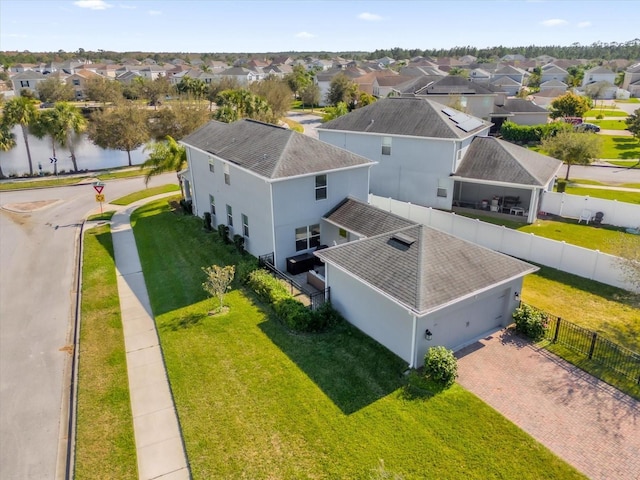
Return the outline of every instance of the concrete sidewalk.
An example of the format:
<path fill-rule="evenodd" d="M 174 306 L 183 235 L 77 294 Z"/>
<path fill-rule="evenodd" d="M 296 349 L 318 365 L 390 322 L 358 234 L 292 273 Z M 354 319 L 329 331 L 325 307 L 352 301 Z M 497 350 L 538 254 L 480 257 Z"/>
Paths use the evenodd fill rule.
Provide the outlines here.
<path fill-rule="evenodd" d="M 125 344 L 131 406 L 133 418 L 139 479 L 144 480 L 158 479 L 165 480 L 190 480 L 190 473 L 177 415 L 167 376 L 159 341 L 130 221 L 130 215 L 139 206 L 162 197 L 158 196 L 136 202 L 113 216 L 111 228 L 112 234 Z"/>

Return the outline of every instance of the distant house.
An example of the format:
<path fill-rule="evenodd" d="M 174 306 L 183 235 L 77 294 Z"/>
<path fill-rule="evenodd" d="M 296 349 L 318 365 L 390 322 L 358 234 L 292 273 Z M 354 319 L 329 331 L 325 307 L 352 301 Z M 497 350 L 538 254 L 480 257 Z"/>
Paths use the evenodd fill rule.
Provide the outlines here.
<path fill-rule="evenodd" d="M 568 76 L 568 72 L 564 69 L 558 66 L 551 64 L 541 68 L 540 83 L 542 84 L 553 80 L 562 82 L 566 82 Z"/>
<path fill-rule="evenodd" d="M 320 106 L 327 106 L 327 95 L 330 89 L 330 85 L 333 78 L 338 74 L 342 74 L 351 79 L 355 79 L 366 74 L 364 71 L 356 67 L 346 68 L 348 69 L 334 68 L 329 70 L 317 72 L 314 78 L 314 82 L 318 85 L 320 92 Z"/>
<path fill-rule="evenodd" d="M 640 63 L 635 63 L 626 69 L 622 85 L 622 88 L 630 92 L 631 95 L 635 97 L 640 97 Z"/>
<path fill-rule="evenodd" d="M 462 240 L 429 227 L 418 225 L 352 199 L 348 199 L 324 217 L 325 221 L 357 240 L 318 251 L 314 254 L 323 261 L 326 285 L 330 287 L 332 305 L 351 323 L 403 359 L 413 368 L 421 367 L 428 347 L 438 345 L 457 350 L 498 328 L 506 326 L 512 322 L 512 313 L 518 305 L 517 297 L 521 291 L 524 276 L 537 270 L 535 266 Z"/>
<path fill-rule="evenodd" d="M 244 86 L 259 80 L 263 78 L 264 74 L 263 72 L 242 67 L 231 67 L 231 68 L 224 70 L 220 72 L 215 72 L 214 75 L 216 78 L 220 78 L 225 77 L 235 80 L 239 85 Z"/>
<path fill-rule="evenodd" d="M 549 111 L 545 108 L 540 106 L 529 100 L 514 98 L 507 98 L 502 106 L 497 106 L 491 116 L 491 120 L 494 124 L 494 128 L 492 128 L 492 132 L 499 131 L 504 121 L 510 121 L 519 125 L 538 125 L 548 123 Z"/>
<path fill-rule="evenodd" d="M 556 90 L 566 91 L 568 89 L 568 85 L 565 83 L 559 80 L 549 80 L 542 83 L 541 83 L 539 87 L 540 91 L 551 90 L 551 89 Z"/>
<path fill-rule="evenodd" d="M 87 99 L 86 94 L 86 90 L 88 82 L 92 79 L 101 79 L 105 78 L 98 74 L 91 71 L 85 70 L 87 71 L 79 71 L 76 73 L 69 75 L 66 80 L 66 83 L 72 85 L 74 92 L 74 96 L 77 101 L 82 101 Z"/>
<path fill-rule="evenodd" d="M 601 82 L 607 82 L 612 85 L 613 85 L 616 79 L 617 74 L 610 69 L 605 67 L 598 67 L 585 71 L 584 74 L 582 85 L 583 88 L 590 84 Z"/>
<path fill-rule="evenodd" d="M 31 70 L 24 70 L 12 76 L 11 79 L 15 96 L 20 96 L 21 90 L 26 89 L 32 93 L 37 97 L 37 89 L 38 83 L 47 79 L 47 77 L 41 73 Z"/>
<path fill-rule="evenodd" d="M 218 225 L 228 225 L 230 236 L 239 235 L 243 237 L 246 250 L 256 256 L 274 253 L 274 265 L 285 271 L 288 258 L 311 252 L 319 246 L 322 233 L 321 217 L 348 196 L 366 201 L 368 193 L 368 176 L 372 162 L 363 157 L 291 130 L 250 120 L 241 120 L 230 124 L 212 121 L 181 141 L 187 150 L 188 171 L 185 175 L 187 196 L 192 199 L 195 215 L 203 216 L 206 211 L 211 214 L 214 227 Z"/>
<path fill-rule="evenodd" d="M 476 135 L 487 135 L 490 127 L 489 123 L 450 108 L 429 99 L 400 97 L 381 99 L 368 106 L 358 109 L 318 127 L 319 139 L 377 162 L 371 170 L 370 189 L 373 194 L 422 205 L 451 210 L 453 182 L 450 177 L 457 168 L 471 142 Z"/>

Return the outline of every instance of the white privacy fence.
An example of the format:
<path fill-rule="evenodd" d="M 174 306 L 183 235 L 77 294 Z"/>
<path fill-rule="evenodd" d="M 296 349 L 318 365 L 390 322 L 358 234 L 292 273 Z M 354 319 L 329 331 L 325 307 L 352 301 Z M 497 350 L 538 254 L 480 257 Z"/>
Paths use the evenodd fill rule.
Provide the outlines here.
<path fill-rule="evenodd" d="M 640 227 L 640 205 L 597 198 L 586 196 L 580 196 L 563 193 L 545 192 L 542 197 L 540 210 L 545 212 L 564 217 L 575 218 L 579 218 L 582 211 L 586 209 L 591 211 L 593 216 L 598 212 L 604 212 L 602 223 L 621 227 L 632 228 Z"/>
<path fill-rule="evenodd" d="M 634 287 L 625 279 L 620 268 L 620 259 L 615 256 L 553 240 L 495 225 L 450 213 L 374 195 L 369 195 L 370 204 L 384 210 L 414 221 L 437 229 L 482 246 L 519 258 L 554 268 L 630 291 L 634 291 Z"/>

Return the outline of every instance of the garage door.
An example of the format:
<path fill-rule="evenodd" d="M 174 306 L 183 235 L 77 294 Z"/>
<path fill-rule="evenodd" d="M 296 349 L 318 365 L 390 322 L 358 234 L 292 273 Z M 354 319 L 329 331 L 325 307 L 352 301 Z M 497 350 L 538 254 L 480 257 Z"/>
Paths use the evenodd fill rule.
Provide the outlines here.
<path fill-rule="evenodd" d="M 488 331 L 496 329 L 505 323 L 505 316 L 508 289 L 506 289 L 462 307 L 448 311 L 444 316 L 440 318 L 435 322 L 433 335 L 438 344 L 454 350 L 462 347 L 469 342 L 481 336 Z"/>

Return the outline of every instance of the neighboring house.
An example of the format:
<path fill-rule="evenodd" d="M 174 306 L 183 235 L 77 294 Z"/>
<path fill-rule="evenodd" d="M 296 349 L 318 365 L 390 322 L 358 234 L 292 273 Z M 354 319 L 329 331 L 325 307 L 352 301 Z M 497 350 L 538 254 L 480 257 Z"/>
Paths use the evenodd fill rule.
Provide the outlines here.
<path fill-rule="evenodd" d="M 256 81 L 261 79 L 263 75 L 262 72 L 259 72 L 242 67 L 231 67 L 231 68 L 215 73 L 214 76 L 219 79 L 225 77 L 233 79 L 241 86 L 245 86 Z"/>
<path fill-rule="evenodd" d="M 630 92 L 631 95 L 635 97 L 640 97 L 640 63 L 635 63 L 626 69 L 622 85 L 622 88 Z"/>
<path fill-rule="evenodd" d="M 384 98 L 389 96 L 393 96 L 395 87 L 408 81 L 412 78 L 401 75 L 397 75 L 376 75 L 372 87 L 374 96 L 378 98 Z"/>
<path fill-rule="evenodd" d="M 330 89 L 330 85 L 333 78 L 338 74 L 342 74 L 353 80 L 366 74 L 364 71 L 356 67 L 351 67 L 345 69 L 337 68 L 333 68 L 329 70 L 317 72 L 314 78 L 314 82 L 319 86 L 320 100 L 319 106 L 327 106 L 327 95 Z"/>
<path fill-rule="evenodd" d="M 454 182 L 453 197 L 453 205 L 465 208 L 483 209 L 496 213 L 520 215 L 526 218 L 528 223 L 533 223 L 537 216 L 542 195 L 548 191 L 552 191 L 555 179 L 562 165 L 561 161 L 493 137 L 475 137 L 467 150 L 462 161 L 452 177 Z"/>
<path fill-rule="evenodd" d="M 516 98 L 509 98 L 505 100 L 504 105 L 495 108 L 494 112 L 491 116 L 491 121 L 494 125 L 491 132 L 499 131 L 504 121 L 508 120 L 519 125 L 538 125 L 548 123 L 549 112 L 548 110 L 528 100 Z"/>
<path fill-rule="evenodd" d="M 383 99 L 319 126 L 319 139 L 326 142 L 378 162 L 371 170 L 370 183 L 370 193 L 416 204 L 451 210 L 453 195 L 453 181 L 450 176 L 455 172 L 467 149 L 476 135 L 487 135 L 491 124 L 428 99 L 395 97 Z"/>
<path fill-rule="evenodd" d="M 569 88 L 568 84 L 565 83 L 559 80 L 549 80 L 542 83 L 541 83 L 539 87 L 540 91 L 551 90 L 558 90 L 565 91 Z"/>
<path fill-rule="evenodd" d="M 499 59 L 503 62 L 505 62 L 526 61 L 526 57 L 520 54 L 508 54 Z"/>
<path fill-rule="evenodd" d="M 160 77 L 167 76 L 167 70 L 163 67 L 155 65 L 149 65 L 139 70 L 139 74 L 144 78 L 151 81 L 155 80 Z"/>
<path fill-rule="evenodd" d="M 488 85 L 491 78 L 491 74 L 487 71 L 481 68 L 475 68 L 470 71 L 469 76 L 470 80 L 480 84 L 486 86 Z"/>
<path fill-rule="evenodd" d="M 498 92 L 502 92 L 509 96 L 515 96 L 519 91 L 522 87 L 522 84 L 518 82 L 507 76 L 500 76 L 502 77 L 492 79 L 489 84 L 493 90 Z"/>
<path fill-rule="evenodd" d="M 605 67 L 598 67 L 585 71 L 584 74 L 582 85 L 583 88 L 590 84 L 601 82 L 607 82 L 612 85 L 613 85 L 616 79 L 616 73 L 610 69 Z"/>
<path fill-rule="evenodd" d="M 228 124 L 212 121 L 180 141 L 187 149 L 188 172 L 181 174 L 187 180 L 184 186 L 186 197 L 192 200 L 195 214 L 201 216 L 206 212 L 211 213 L 213 225 L 228 225 L 230 236 L 239 235 L 244 237 L 246 251 L 256 256 L 273 253 L 276 267 L 285 271 L 288 258 L 313 251 L 319 246 L 322 234 L 321 217 L 350 195 L 363 201 L 367 200 L 369 171 L 372 162 L 368 159 L 288 129 L 247 119 Z"/>
<path fill-rule="evenodd" d="M 96 73 L 90 71 L 84 70 L 86 71 L 79 71 L 76 73 L 69 75 L 66 80 L 66 83 L 72 86 L 74 91 L 74 96 L 77 101 L 82 101 L 86 99 L 86 90 L 87 84 L 90 79 L 97 78 L 105 78 L 100 75 Z"/>
<path fill-rule="evenodd" d="M 121 73 L 116 77 L 116 81 L 118 81 L 125 85 L 131 85 L 133 81 L 137 78 L 142 78 L 140 74 L 136 71 L 126 71 L 122 73 Z"/>
<path fill-rule="evenodd" d="M 553 64 L 549 64 L 541 68 L 540 83 L 543 84 L 543 83 L 555 80 L 556 81 L 565 82 L 569 76 L 568 71 L 558 66 Z"/>
<path fill-rule="evenodd" d="M 457 350 L 496 329 L 512 324 L 512 313 L 517 308 L 524 275 L 539 270 L 535 266 L 465 241 L 429 227 L 415 224 L 353 199 L 348 199 L 325 217 L 325 222 L 359 240 L 317 251 L 315 255 L 324 262 L 324 279 L 331 292 L 331 304 L 352 324 L 388 348 L 414 368 L 422 367 L 425 354 L 429 347 L 438 345 Z"/>
<path fill-rule="evenodd" d="M 509 65 L 503 65 L 498 68 L 492 73 L 492 83 L 505 78 L 509 78 L 514 82 L 521 86 L 525 83 L 525 79 L 528 75 L 527 72 L 519 68 Z"/>
<path fill-rule="evenodd" d="M 38 72 L 30 70 L 25 70 L 20 73 L 13 75 L 11 79 L 15 96 L 20 96 L 21 90 L 26 89 L 33 93 L 36 97 L 38 96 L 37 87 L 38 83 L 47 79 L 48 77 Z"/>

